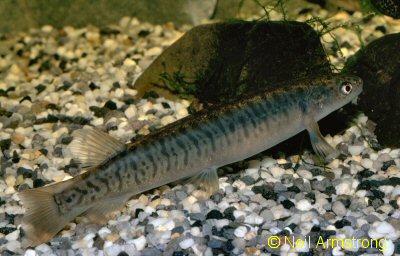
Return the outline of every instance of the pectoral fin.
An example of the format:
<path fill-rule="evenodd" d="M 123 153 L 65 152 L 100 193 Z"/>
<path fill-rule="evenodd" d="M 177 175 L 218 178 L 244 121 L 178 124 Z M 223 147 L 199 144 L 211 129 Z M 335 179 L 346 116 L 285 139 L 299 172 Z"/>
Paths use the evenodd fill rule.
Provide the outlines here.
<path fill-rule="evenodd" d="M 307 122 L 306 128 L 310 137 L 310 139 L 313 149 L 317 155 L 326 160 L 331 160 L 335 158 L 339 155 L 339 152 L 330 145 L 329 144 L 322 135 L 319 129 L 319 127 L 316 121 L 311 120 Z"/>
<path fill-rule="evenodd" d="M 218 171 L 214 168 L 209 168 L 204 170 L 200 173 L 195 176 L 194 176 L 188 180 L 188 183 L 192 183 L 194 185 L 199 187 L 207 193 L 207 196 L 210 196 L 219 190 L 219 182 L 217 172 Z"/>

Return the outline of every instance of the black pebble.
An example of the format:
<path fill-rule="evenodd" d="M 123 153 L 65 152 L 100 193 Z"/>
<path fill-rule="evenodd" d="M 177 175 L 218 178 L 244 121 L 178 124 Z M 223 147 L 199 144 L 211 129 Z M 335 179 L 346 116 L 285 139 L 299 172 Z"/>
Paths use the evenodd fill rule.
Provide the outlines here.
<path fill-rule="evenodd" d="M 356 174 L 356 176 L 359 180 L 365 178 L 372 177 L 370 176 L 374 175 L 374 172 L 373 172 L 368 169 L 365 169 L 361 171 Z"/>
<path fill-rule="evenodd" d="M 207 244 L 208 246 L 209 247 L 215 249 L 222 248 L 224 244 L 225 243 L 220 240 L 214 239 L 210 239 L 212 240 L 209 240 Z"/>
<path fill-rule="evenodd" d="M 322 173 L 321 169 L 318 168 L 314 168 L 309 171 L 311 172 L 313 176 L 318 176 L 322 174 Z"/>
<path fill-rule="evenodd" d="M 116 110 L 117 108 L 116 102 L 115 104 L 114 102 L 110 100 L 106 102 L 104 106 L 105 107 L 109 109 L 110 110 Z"/>
<path fill-rule="evenodd" d="M 48 152 L 48 150 L 44 148 L 43 148 L 39 150 L 44 156 L 47 156 Z"/>
<path fill-rule="evenodd" d="M 172 255 L 173 256 L 184 256 L 185 254 L 181 251 L 174 251 Z"/>
<path fill-rule="evenodd" d="M 22 175 L 24 179 L 25 178 L 32 178 L 33 171 L 30 169 L 25 168 L 23 167 L 19 167 L 17 170 L 17 175 Z"/>
<path fill-rule="evenodd" d="M 10 148 L 11 143 L 11 139 L 3 139 L 5 140 L 1 140 L 0 143 L 0 147 L 2 151 L 7 150 Z"/>
<path fill-rule="evenodd" d="M 67 91 L 72 85 L 72 83 L 68 81 L 64 81 L 62 86 L 61 86 L 55 91 L 59 91 L 62 90 Z"/>
<path fill-rule="evenodd" d="M 273 187 L 266 185 L 262 185 L 260 186 L 254 186 L 252 189 L 253 192 L 257 194 L 261 194 L 265 199 L 270 200 L 268 199 L 276 200 L 277 198 L 277 194 L 274 192 Z"/>
<path fill-rule="evenodd" d="M 331 186 L 327 187 L 325 191 L 327 195 L 331 195 L 336 193 L 336 190 L 334 186 Z"/>
<path fill-rule="evenodd" d="M 288 191 L 291 192 L 300 193 L 301 190 L 296 186 L 290 186 L 292 187 L 288 187 Z"/>
<path fill-rule="evenodd" d="M 254 178 L 248 175 L 244 176 L 240 179 L 245 183 L 245 184 L 249 186 L 250 185 L 254 184 L 256 181 Z"/>
<path fill-rule="evenodd" d="M 163 102 L 161 103 L 163 107 L 163 108 L 168 109 L 170 109 L 171 108 L 169 104 L 167 102 Z"/>
<path fill-rule="evenodd" d="M 223 214 L 219 211 L 214 209 L 207 213 L 206 218 L 207 219 L 223 219 Z"/>
<path fill-rule="evenodd" d="M 289 209 L 295 206 L 295 204 L 291 201 L 287 199 L 285 201 L 284 199 L 281 203 L 285 209 Z"/>
<path fill-rule="evenodd" d="M 343 220 L 339 220 L 334 223 L 336 224 L 334 224 L 337 229 L 340 229 L 344 227 L 345 226 L 351 226 L 351 222 L 345 219 L 341 219 Z"/>
<path fill-rule="evenodd" d="M 385 193 L 379 190 L 373 189 L 374 190 L 370 190 L 373 194 L 373 198 L 376 198 L 383 199 L 385 195 Z"/>
<path fill-rule="evenodd" d="M 176 233 L 182 234 L 184 232 L 184 228 L 181 226 L 176 226 L 178 227 L 174 227 L 171 231 L 171 234 Z"/>
<path fill-rule="evenodd" d="M 96 89 L 97 89 L 101 88 L 94 83 L 95 82 L 90 82 L 89 87 L 92 91 Z"/>
<path fill-rule="evenodd" d="M 53 156 L 58 157 L 62 157 L 63 155 L 62 149 L 61 147 L 57 147 L 54 149 Z"/>
<path fill-rule="evenodd" d="M 229 220 L 234 221 L 235 219 L 233 212 L 237 209 L 236 208 L 232 206 L 227 208 L 226 208 L 223 213 L 224 214 L 224 218 L 228 219 Z"/>
<path fill-rule="evenodd" d="M 39 178 L 40 179 L 35 179 L 33 182 L 33 187 L 36 188 L 44 186 L 46 184 L 43 180 Z"/>
<path fill-rule="evenodd" d="M 146 30 L 140 30 L 138 34 L 139 37 L 145 37 L 150 34 L 150 31 Z"/>
<path fill-rule="evenodd" d="M 129 256 L 129 254 L 124 251 L 122 251 L 117 255 L 120 256 Z"/>
<path fill-rule="evenodd" d="M 30 96 L 26 96 L 24 97 L 18 102 L 21 103 L 25 100 L 27 100 L 31 102 L 32 102 L 32 100 Z"/>
<path fill-rule="evenodd" d="M 384 34 L 386 34 L 387 31 L 386 30 L 385 26 L 381 25 L 380 25 L 376 27 L 375 28 L 376 31 L 380 31 Z"/>
<path fill-rule="evenodd" d="M 37 94 L 39 94 L 46 89 L 46 86 L 42 84 L 40 84 L 36 86 L 35 89 L 37 90 Z"/>
<path fill-rule="evenodd" d="M 140 208 L 137 208 L 135 211 L 135 216 L 134 214 L 135 218 L 138 218 L 140 212 L 144 212 L 144 210 Z"/>
<path fill-rule="evenodd" d="M 279 164 L 278 166 L 286 170 L 292 168 L 292 163 L 287 163 L 283 164 Z"/>
<path fill-rule="evenodd" d="M 0 227 L 0 233 L 1 233 L 5 235 L 6 235 L 15 231 L 17 229 L 13 227 Z"/>
<path fill-rule="evenodd" d="M 390 200 L 389 203 L 394 209 L 399 209 L 399 205 L 397 204 L 397 200 Z"/>
<path fill-rule="evenodd" d="M 202 222 L 198 220 L 194 222 L 191 226 L 192 227 L 202 227 Z"/>
<path fill-rule="evenodd" d="M 395 166 L 396 164 L 394 160 L 391 160 L 383 162 L 383 164 L 381 168 L 381 170 L 386 171 L 387 171 L 388 168 L 393 165 Z"/>
<path fill-rule="evenodd" d="M 68 144 L 72 141 L 73 137 L 67 134 L 63 134 L 60 138 L 60 143 L 63 144 L 67 145 Z"/>

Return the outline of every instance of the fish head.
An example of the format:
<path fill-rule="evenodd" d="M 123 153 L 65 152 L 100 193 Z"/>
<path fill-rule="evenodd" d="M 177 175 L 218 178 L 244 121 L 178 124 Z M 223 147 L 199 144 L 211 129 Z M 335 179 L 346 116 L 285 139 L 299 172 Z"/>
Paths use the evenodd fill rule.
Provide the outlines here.
<path fill-rule="evenodd" d="M 317 87 L 315 91 L 317 93 L 312 93 L 312 97 L 311 101 L 313 101 L 314 109 L 316 112 L 317 121 L 323 118 L 334 111 L 355 100 L 362 91 L 363 89 L 363 82 L 361 78 L 356 76 L 350 75 L 335 75 L 333 76 L 322 80 L 322 82 Z"/>

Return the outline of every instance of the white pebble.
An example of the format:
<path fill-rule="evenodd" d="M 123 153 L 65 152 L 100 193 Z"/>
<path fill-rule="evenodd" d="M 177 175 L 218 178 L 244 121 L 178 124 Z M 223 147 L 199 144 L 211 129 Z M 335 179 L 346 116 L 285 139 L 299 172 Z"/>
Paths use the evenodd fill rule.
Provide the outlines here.
<path fill-rule="evenodd" d="M 305 199 L 303 199 L 299 201 L 296 204 L 296 208 L 300 210 L 301 211 L 308 211 L 312 209 L 313 207 L 311 203 L 307 200 Z"/>
<path fill-rule="evenodd" d="M 144 249 L 147 243 L 146 238 L 143 236 L 138 237 L 140 238 L 133 239 L 133 242 L 137 250 L 140 251 Z"/>
<path fill-rule="evenodd" d="M 236 237 L 240 237 L 241 238 L 245 236 L 247 232 L 247 228 L 243 226 L 240 226 L 236 228 L 234 232 L 234 234 Z"/>
<path fill-rule="evenodd" d="M 162 117 L 160 121 L 160 123 L 164 126 L 169 124 L 175 121 L 175 118 L 173 116 L 169 115 Z"/>
<path fill-rule="evenodd" d="M 336 186 L 336 194 L 339 195 L 350 195 L 351 193 L 351 189 L 352 185 L 350 180 L 350 182 L 346 180 L 347 181 L 345 181 L 341 183 Z"/>
<path fill-rule="evenodd" d="M 18 229 L 6 235 L 5 238 L 9 241 L 13 241 L 18 239 L 20 233 L 20 229 L 19 231 Z"/>
<path fill-rule="evenodd" d="M 380 241 L 380 248 L 382 248 L 382 254 L 385 256 L 393 255 L 395 248 L 394 244 L 393 244 L 392 240 L 391 240 L 384 239 Z"/>
<path fill-rule="evenodd" d="M 28 249 L 27 251 L 26 249 L 24 256 L 36 256 L 37 254 L 34 250 L 30 249 Z"/>
<path fill-rule="evenodd" d="M 193 246 L 194 244 L 194 240 L 191 238 L 187 239 L 186 239 L 179 243 L 179 245 L 183 250 L 184 248 L 184 250 L 189 248 Z"/>
<path fill-rule="evenodd" d="M 341 217 L 346 215 L 347 210 L 341 201 L 335 201 L 332 205 L 332 210 L 336 215 Z"/>
<path fill-rule="evenodd" d="M 364 147 L 362 146 L 352 145 L 351 144 L 348 148 L 349 153 L 353 156 L 361 154 L 361 153 L 364 149 Z"/>
<path fill-rule="evenodd" d="M 134 106 L 132 105 L 130 106 L 124 111 L 125 115 L 128 119 L 130 119 L 136 116 L 137 114 L 137 108 Z"/>
<path fill-rule="evenodd" d="M 312 173 L 310 171 L 303 169 L 299 170 L 298 169 L 296 173 L 301 177 L 308 180 L 311 180 L 313 177 Z"/>
<path fill-rule="evenodd" d="M 274 166 L 270 168 L 270 171 L 273 177 L 276 178 L 280 178 L 284 173 L 285 175 L 285 171 L 284 169 L 277 166 Z"/>

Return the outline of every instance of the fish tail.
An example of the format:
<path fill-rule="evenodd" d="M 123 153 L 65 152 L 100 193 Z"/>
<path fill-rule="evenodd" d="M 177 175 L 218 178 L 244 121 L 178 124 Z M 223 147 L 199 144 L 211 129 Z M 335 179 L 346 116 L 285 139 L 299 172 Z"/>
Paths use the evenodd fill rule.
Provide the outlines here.
<path fill-rule="evenodd" d="M 53 196 L 61 191 L 60 190 L 72 182 L 71 180 L 57 183 L 56 184 L 39 188 L 25 190 L 18 193 L 18 195 L 22 202 L 26 210 L 26 211 L 22 220 L 22 228 L 26 238 L 23 242 L 25 246 L 36 246 L 49 240 L 53 237 L 67 224 L 82 212 L 74 210 L 67 211 L 62 213 Z"/>

